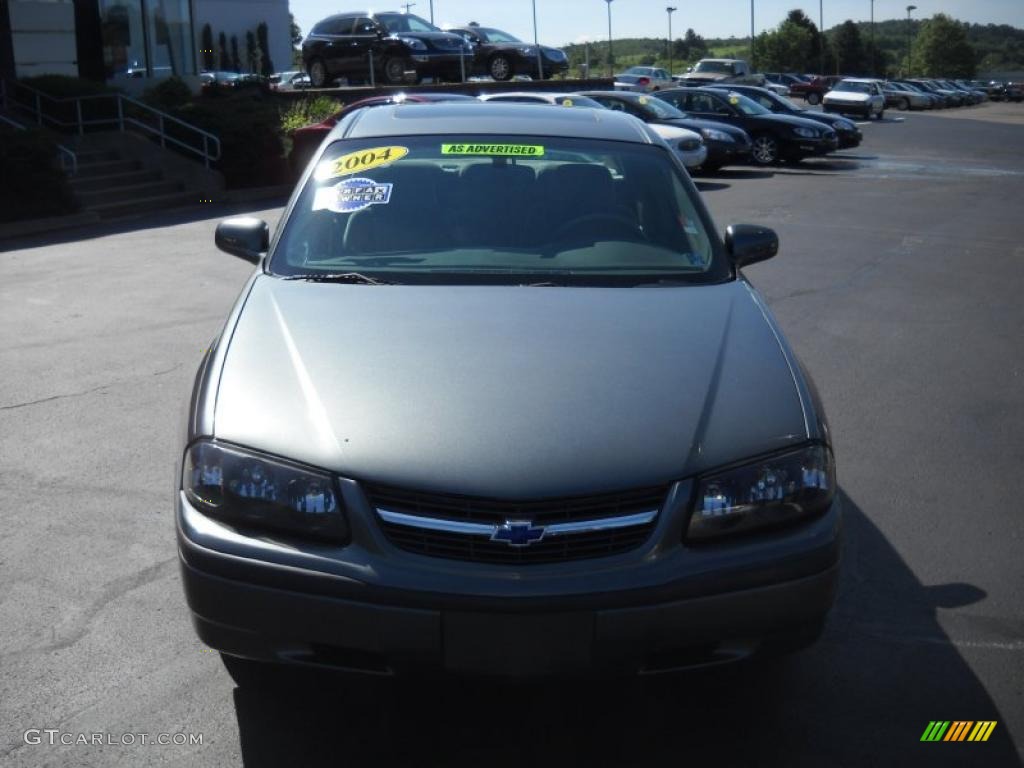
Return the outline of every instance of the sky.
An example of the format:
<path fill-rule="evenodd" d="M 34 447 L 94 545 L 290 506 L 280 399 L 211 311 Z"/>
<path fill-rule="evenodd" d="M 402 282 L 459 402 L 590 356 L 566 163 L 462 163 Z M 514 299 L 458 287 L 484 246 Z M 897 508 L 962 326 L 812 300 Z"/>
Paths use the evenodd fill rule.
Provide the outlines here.
<path fill-rule="evenodd" d="M 750 25 L 750 0 L 614 0 L 611 4 L 613 37 L 666 37 L 668 33 L 666 6 L 673 5 L 679 9 L 672 15 L 673 37 L 680 37 L 689 26 L 706 38 L 749 35 Z M 536 0 L 538 35 L 542 43 L 553 45 L 607 39 L 607 6 L 603 0 Z M 913 18 L 926 18 L 941 12 L 963 21 L 1024 26 L 1024 0 L 874 0 L 875 20 L 905 18 L 907 4 L 917 5 Z M 472 21 L 505 30 L 525 40 L 533 40 L 531 0 L 433 0 L 434 22 L 439 26 L 463 24 Z M 755 28 L 758 33 L 776 26 L 792 8 L 801 8 L 816 22 L 820 13 L 818 0 L 755 0 Z M 333 13 L 361 10 L 360 6 L 334 0 L 290 0 L 291 10 L 304 34 L 320 19 Z M 825 29 L 849 19 L 866 21 L 870 18 L 871 0 L 822 0 Z M 416 0 L 410 12 L 430 20 L 431 0 Z M 370 6 L 373 11 L 400 10 L 402 5 L 396 0 Z"/>

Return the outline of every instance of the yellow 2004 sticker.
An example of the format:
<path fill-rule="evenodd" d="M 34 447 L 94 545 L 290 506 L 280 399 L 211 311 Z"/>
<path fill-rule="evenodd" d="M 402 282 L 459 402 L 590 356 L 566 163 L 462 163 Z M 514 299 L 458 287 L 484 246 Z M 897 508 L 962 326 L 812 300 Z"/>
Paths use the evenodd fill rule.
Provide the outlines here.
<path fill-rule="evenodd" d="M 332 172 L 333 177 L 362 173 L 369 170 L 398 161 L 406 156 L 409 152 L 408 148 L 400 146 L 387 146 L 364 149 L 346 154 L 333 161 Z"/>
<path fill-rule="evenodd" d="M 503 156 L 536 157 L 543 156 L 545 152 L 544 147 L 539 145 L 499 144 L 441 144 L 441 155 L 480 155 Z"/>

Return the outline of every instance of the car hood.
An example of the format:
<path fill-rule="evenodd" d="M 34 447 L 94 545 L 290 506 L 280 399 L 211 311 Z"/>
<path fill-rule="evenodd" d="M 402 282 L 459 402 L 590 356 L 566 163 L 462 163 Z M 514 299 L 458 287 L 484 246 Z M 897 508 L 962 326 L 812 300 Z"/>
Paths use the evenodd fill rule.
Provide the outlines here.
<path fill-rule="evenodd" d="M 695 72 L 684 74 L 681 78 L 687 81 L 712 82 L 725 81 L 733 76 L 725 73 L 705 72 Z"/>
<path fill-rule="evenodd" d="M 231 335 L 216 397 L 214 437 L 331 470 L 344 476 L 410 488 L 506 498 L 544 498 L 664 484 L 715 466 L 807 440 L 808 425 L 793 364 L 759 298 L 744 280 L 711 286 L 623 288 L 384 286 L 320 284 L 261 276 L 255 280 Z"/>
<path fill-rule="evenodd" d="M 688 116 L 685 118 L 668 118 L 663 121 L 665 124 L 678 126 L 697 131 L 704 129 L 716 130 L 725 133 L 741 143 L 749 143 L 749 138 L 744 130 L 730 124 L 710 120 L 706 120 Z"/>
<path fill-rule="evenodd" d="M 650 127 L 664 139 L 669 140 L 695 139 L 702 141 L 700 134 L 682 126 L 659 123 L 651 123 Z"/>
<path fill-rule="evenodd" d="M 822 130 L 822 124 L 812 119 L 794 116 L 785 114 L 772 113 L 765 115 L 758 115 L 756 119 L 763 120 L 768 120 L 772 122 L 785 124 L 794 127 L 807 127 Z"/>
<path fill-rule="evenodd" d="M 856 92 L 838 91 L 831 91 L 824 96 L 825 100 L 840 100 L 850 102 L 866 102 L 870 100 L 870 95 Z"/>

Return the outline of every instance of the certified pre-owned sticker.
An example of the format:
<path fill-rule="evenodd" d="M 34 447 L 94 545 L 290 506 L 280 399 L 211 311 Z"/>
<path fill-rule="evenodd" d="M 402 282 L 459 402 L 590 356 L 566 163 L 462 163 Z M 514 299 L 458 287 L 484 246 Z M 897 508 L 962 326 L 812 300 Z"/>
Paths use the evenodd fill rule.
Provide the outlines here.
<path fill-rule="evenodd" d="M 508 156 L 539 157 L 544 155 L 544 147 L 539 145 L 503 144 L 441 144 L 441 155 L 475 155 Z"/>
<path fill-rule="evenodd" d="M 336 185 L 317 189 L 311 210 L 328 210 L 338 213 L 350 213 L 362 210 L 372 205 L 387 205 L 390 201 L 393 185 L 389 183 L 380 183 L 368 178 L 357 177 L 343 180 Z"/>
<path fill-rule="evenodd" d="M 344 155 L 332 161 L 332 171 L 331 176 L 335 177 L 367 172 L 372 169 L 395 162 L 405 157 L 409 152 L 408 148 L 400 146 L 384 146 L 355 151 Z"/>

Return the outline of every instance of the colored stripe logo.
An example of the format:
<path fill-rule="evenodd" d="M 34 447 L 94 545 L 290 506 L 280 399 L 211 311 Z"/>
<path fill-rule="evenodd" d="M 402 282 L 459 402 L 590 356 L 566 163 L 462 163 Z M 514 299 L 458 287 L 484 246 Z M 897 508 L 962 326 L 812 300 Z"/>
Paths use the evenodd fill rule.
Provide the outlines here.
<path fill-rule="evenodd" d="M 971 741 L 980 742 L 988 740 L 998 721 L 930 721 L 921 737 L 921 742 L 952 741 L 956 742 Z"/>

